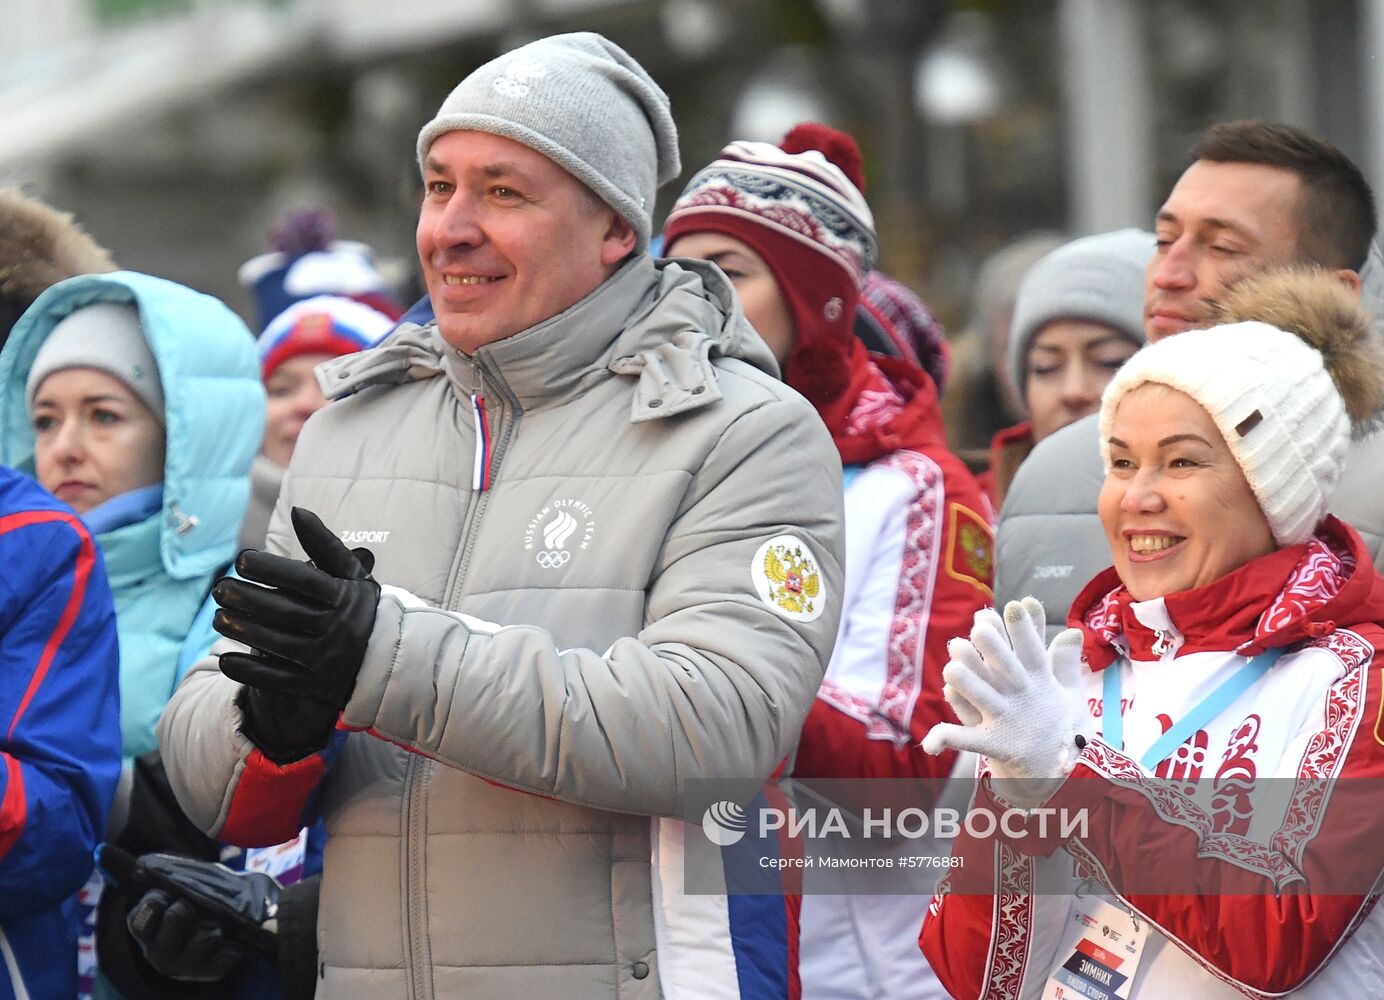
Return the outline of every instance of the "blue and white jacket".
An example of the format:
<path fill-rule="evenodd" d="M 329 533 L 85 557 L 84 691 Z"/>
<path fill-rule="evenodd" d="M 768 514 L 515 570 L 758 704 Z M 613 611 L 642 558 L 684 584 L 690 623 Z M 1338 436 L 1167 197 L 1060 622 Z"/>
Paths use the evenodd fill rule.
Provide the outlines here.
<path fill-rule="evenodd" d="M 103 509 L 124 502 L 135 514 L 113 520 L 90 510 L 86 516 L 105 563 L 115 604 L 119 645 L 120 730 L 127 780 L 132 759 L 156 748 L 155 724 L 183 672 L 209 649 L 214 639 L 208 589 L 237 553 L 238 531 L 249 499 L 249 468 L 263 436 L 265 400 L 253 338 L 243 322 L 219 300 L 167 280 L 129 271 L 71 278 L 47 289 L 16 324 L 0 355 L 0 461 L 28 472 L 34 469 L 34 436 L 24 387 L 36 356 L 58 322 L 75 311 L 97 302 L 129 302 L 138 307 L 142 330 L 158 366 L 165 401 L 166 447 L 161 500 L 156 486 L 109 501 Z M 94 964 L 94 912 L 102 882 L 95 876 L 82 890 L 80 967 L 82 996 L 90 989 Z M 116 798 L 115 812 L 124 815 L 132 785 L 125 779 Z M 155 493 L 147 509 L 134 502 L 140 492 Z"/>
<path fill-rule="evenodd" d="M 73 996 L 76 990 L 76 892 L 92 870 L 92 851 L 102 835 L 121 766 L 117 675 L 118 651 L 112 598 L 100 554 L 89 533 L 73 512 L 24 476 L 0 466 L 0 1000 Z"/>

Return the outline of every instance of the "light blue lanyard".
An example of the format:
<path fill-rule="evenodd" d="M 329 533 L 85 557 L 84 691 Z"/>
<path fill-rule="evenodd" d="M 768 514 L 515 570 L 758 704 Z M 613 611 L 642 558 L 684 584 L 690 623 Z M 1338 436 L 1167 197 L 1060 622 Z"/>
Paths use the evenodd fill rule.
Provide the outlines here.
<path fill-rule="evenodd" d="M 1197 704 L 1156 741 L 1139 760 L 1146 769 L 1153 769 L 1176 750 L 1190 736 L 1215 718 L 1270 669 L 1283 653 L 1283 648 L 1274 648 L 1260 654 L 1249 661 Z M 1105 668 L 1103 679 L 1102 717 L 1103 741 L 1110 746 L 1124 750 L 1121 687 L 1122 659 Z"/>

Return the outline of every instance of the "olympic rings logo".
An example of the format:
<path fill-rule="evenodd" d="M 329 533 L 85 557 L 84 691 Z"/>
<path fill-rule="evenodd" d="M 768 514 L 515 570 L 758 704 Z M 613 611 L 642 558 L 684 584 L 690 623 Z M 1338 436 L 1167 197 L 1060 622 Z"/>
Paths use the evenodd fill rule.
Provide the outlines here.
<path fill-rule="evenodd" d="M 561 568 L 571 559 L 571 553 L 567 551 L 543 550 L 536 553 L 536 560 L 541 567 L 547 569 Z"/>

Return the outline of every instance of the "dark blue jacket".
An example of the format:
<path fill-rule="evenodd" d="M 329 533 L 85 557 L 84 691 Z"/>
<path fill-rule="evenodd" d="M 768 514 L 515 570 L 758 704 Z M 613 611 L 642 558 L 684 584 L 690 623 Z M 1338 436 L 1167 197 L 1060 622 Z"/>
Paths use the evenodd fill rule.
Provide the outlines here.
<path fill-rule="evenodd" d="M 118 694 L 118 649 L 113 604 L 100 554 L 78 517 L 29 478 L 0 465 L 0 1000 L 75 996 L 76 989 L 76 936 L 75 895 L 93 869 L 93 849 L 103 834 L 121 763 Z"/>

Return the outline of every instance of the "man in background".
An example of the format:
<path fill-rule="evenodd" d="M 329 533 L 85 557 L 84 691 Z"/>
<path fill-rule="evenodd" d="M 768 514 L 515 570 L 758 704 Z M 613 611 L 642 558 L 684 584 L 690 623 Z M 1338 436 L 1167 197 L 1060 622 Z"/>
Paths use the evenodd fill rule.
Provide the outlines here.
<path fill-rule="evenodd" d="M 1305 263 L 1332 270 L 1345 285 L 1359 292 L 1377 223 L 1373 195 L 1359 168 L 1333 144 L 1292 126 L 1252 120 L 1212 125 L 1192 148 L 1192 160 L 1156 215 L 1157 248 L 1145 275 L 1144 328 L 1149 342 L 1209 324 L 1217 300 L 1242 277 L 1281 265 Z M 1032 594 L 1047 607 L 1049 639 L 1061 630 L 1078 589 L 1109 562 L 1108 548 L 1095 509 L 1103 476 L 1096 414 L 1068 426 L 1038 445 L 1019 468 L 1004 502 L 997 532 L 996 605 Z M 1377 433 L 1351 447 L 1332 511 L 1358 530 L 1372 550 L 1377 565 L 1384 566 L 1384 498 L 1378 488 L 1378 470 L 1384 466 L 1384 434 Z"/>

